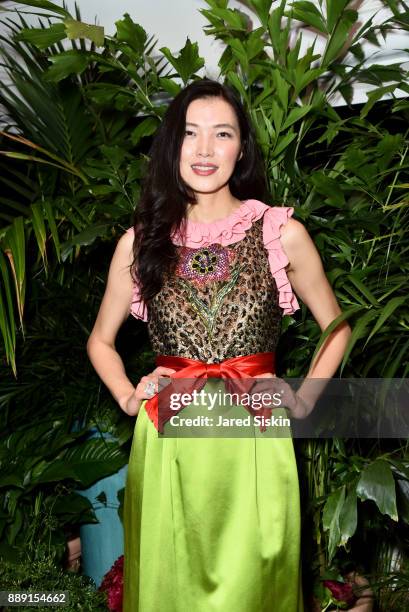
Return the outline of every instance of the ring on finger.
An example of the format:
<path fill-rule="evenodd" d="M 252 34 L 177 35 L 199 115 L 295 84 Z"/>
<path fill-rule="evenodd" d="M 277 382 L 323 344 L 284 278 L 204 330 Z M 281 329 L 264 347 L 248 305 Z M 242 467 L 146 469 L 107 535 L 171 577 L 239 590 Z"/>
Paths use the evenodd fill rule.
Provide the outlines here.
<path fill-rule="evenodd" d="M 149 381 L 146 385 L 144 389 L 145 394 L 151 397 L 155 394 L 155 384 L 153 381 Z"/>

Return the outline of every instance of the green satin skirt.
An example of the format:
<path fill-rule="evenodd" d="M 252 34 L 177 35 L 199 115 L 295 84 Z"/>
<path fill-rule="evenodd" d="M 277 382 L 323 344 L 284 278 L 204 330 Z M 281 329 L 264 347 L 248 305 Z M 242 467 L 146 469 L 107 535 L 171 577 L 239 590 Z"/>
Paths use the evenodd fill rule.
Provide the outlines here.
<path fill-rule="evenodd" d="M 300 560 L 300 509 L 298 476 L 291 433 L 276 437 L 260 433 L 259 427 L 253 426 L 254 435 L 243 437 L 197 437 L 185 432 L 178 437 L 159 437 L 145 410 L 145 400 L 137 417 L 129 462 L 125 492 L 124 521 L 125 542 L 123 612 L 303 612 Z M 244 406 L 234 406 L 234 415 L 249 416 Z M 187 417 L 191 406 L 187 406 L 179 414 Z M 232 414 L 232 410 L 225 409 L 225 414 Z M 207 390 L 214 384 L 207 382 Z"/>

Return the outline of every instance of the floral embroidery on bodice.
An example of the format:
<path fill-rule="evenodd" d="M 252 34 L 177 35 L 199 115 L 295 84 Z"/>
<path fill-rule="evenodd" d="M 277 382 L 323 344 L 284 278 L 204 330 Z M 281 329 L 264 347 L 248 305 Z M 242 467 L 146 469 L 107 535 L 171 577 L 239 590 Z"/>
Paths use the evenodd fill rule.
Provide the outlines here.
<path fill-rule="evenodd" d="M 166 277 L 163 287 L 150 303 L 148 325 L 151 342 L 155 353 L 187 357 L 207 362 L 218 362 L 231 357 L 274 350 L 280 333 L 281 313 L 278 302 L 278 292 L 274 279 L 269 272 L 268 256 L 263 246 L 262 235 L 262 219 L 258 219 L 249 229 L 242 240 L 226 247 L 217 244 L 188 251 L 183 247 L 178 247 L 180 257 L 179 272 Z M 210 264 L 197 270 L 193 266 L 195 261 Z M 212 265 L 211 253 L 218 255 Z M 203 249 L 207 250 L 207 256 L 203 259 Z"/>
<path fill-rule="evenodd" d="M 192 249 L 184 247 L 179 247 L 180 259 L 179 264 L 176 270 L 176 274 L 179 283 L 184 290 L 191 307 L 197 314 L 206 329 L 208 340 L 212 341 L 216 320 L 223 302 L 227 295 L 237 284 L 241 271 L 245 269 L 247 265 L 237 263 L 237 253 L 232 249 L 217 244 L 213 244 L 208 247 L 203 247 L 196 249 Z M 208 300 L 202 298 L 199 291 L 209 284 L 210 292 Z"/>
<path fill-rule="evenodd" d="M 149 309 L 141 302 L 136 286 L 131 314 L 147 321 L 152 347 L 156 354 L 183 356 L 207 362 L 219 362 L 228 358 L 260 352 L 275 351 L 280 334 L 282 313 L 289 314 L 300 307 L 285 274 L 285 266 L 288 262 L 279 240 L 281 226 L 293 212 L 293 208 L 271 207 L 255 200 L 244 201 L 240 209 L 224 220 L 210 224 L 189 222 L 184 233 L 171 236 L 178 248 L 179 260 L 175 273 L 165 277 L 163 287 L 149 304 Z"/>
<path fill-rule="evenodd" d="M 218 244 L 213 244 L 208 247 L 202 247 L 197 249 L 193 249 L 186 247 L 181 247 L 179 253 L 180 259 L 175 273 L 180 277 L 200 287 L 210 282 L 215 281 L 227 280 L 230 276 L 230 264 L 236 260 L 235 252 Z"/>

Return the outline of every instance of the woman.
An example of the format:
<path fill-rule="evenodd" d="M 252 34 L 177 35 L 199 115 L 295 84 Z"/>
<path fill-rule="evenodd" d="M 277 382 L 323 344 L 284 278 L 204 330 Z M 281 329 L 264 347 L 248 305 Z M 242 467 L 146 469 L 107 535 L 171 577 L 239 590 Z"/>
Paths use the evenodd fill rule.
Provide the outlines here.
<path fill-rule="evenodd" d="M 253 130 L 239 101 L 229 88 L 205 78 L 185 87 L 171 103 L 152 145 L 150 165 L 134 223 L 119 240 L 110 267 L 106 291 L 86 349 L 95 369 L 124 412 L 137 418 L 128 469 L 124 517 L 125 543 L 124 612 L 301 612 L 303 608 L 300 565 L 300 520 L 298 480 L 292 438 L 264 437 L 265 427 L 252 427 L 253 434 L 242 437 L 201 435 L 190 437 L 170 431 L 171 411 L 159 392 L 158 379 L 187 381 L 211 394 L 223 378 L 227 384 L 266 379 L 274 378 L 274 352 L 279 336 L 282 315 L 291 314 L 299 308 L 296 293 L 308 307 L 323 331 L 341 312 L 314 245 L 303 225 L 292 218 L 293 208 L 266 205 L 266 181 Z M 157 367 L 133 386 L 114 345 L 117 332 L 129 313 L 147 322 Z M 344 323 L 331 334 L 311 365 L 308 378 L 329 378 L 336 372 L 345 350 L 351 328 Z M 296 395 L 287 389 L 286 405 L 296 419 L 310 411 L 316 398 L 302 385 Z M 245 406 L 216 406 L 224 414 L 249 414 Z M 192 414 L 193 402 L 180 409 L 176 415 Z"/>

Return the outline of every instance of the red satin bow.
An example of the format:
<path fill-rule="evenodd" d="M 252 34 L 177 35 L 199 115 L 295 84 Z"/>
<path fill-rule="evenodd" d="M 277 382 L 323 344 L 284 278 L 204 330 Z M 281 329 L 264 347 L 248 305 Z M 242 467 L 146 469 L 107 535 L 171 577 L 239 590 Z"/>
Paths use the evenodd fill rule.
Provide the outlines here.
<path fill-rule="evenodd" d="M 275 352 L 263 352 L 227 359 L 219 363 L 206 363 L 199 360 L 181 357 L 158 355 L 155 360 L 157 366 L 164 366 L 177 371 L 170 375 L 170 380 L 187 379 L 182 392 L 191 394 L 193 390 L 199 390 L 205 386 L 207 378 L 222 378 L 226 380 L 226 387 L 232 387 L 236 393 L 248 393 L 254 383 L 253 378 L 266 372 L 275 373 Z M 146 402 L 145 408 L 150 419 L 159 432 L 163 434 L 163 426 L 170 417 L 178 413 L 184 406 L 176 410 L 170 408 L 170 395 L 175 392 L 176 385 L 179 392 L 182 387 L 171 382 L 158 393 Z M 271 408 L 254 409 L 250 406 L 244 405 L 250 414 L 264 416 L 271 414 Z M 230 386 L 229 382 L 230 378 L 239 381 Z M 265 432 L 265 425 L 260 425 L 260 430 Z M 159 400 L 161 406 L 159 411 Z"/>

